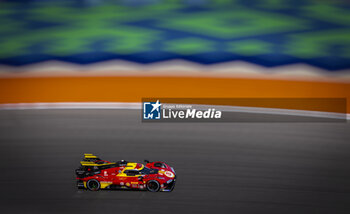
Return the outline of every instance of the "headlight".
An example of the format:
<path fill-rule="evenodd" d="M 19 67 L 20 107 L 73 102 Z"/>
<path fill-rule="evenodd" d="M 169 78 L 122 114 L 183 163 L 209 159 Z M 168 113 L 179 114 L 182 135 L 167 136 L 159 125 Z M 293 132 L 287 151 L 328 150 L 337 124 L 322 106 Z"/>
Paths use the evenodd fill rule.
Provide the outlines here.
<path fill-rule="evenodd" d="M 171 179 L 167 181 L 167 184 L 171 183 L 173 180 Z"/>

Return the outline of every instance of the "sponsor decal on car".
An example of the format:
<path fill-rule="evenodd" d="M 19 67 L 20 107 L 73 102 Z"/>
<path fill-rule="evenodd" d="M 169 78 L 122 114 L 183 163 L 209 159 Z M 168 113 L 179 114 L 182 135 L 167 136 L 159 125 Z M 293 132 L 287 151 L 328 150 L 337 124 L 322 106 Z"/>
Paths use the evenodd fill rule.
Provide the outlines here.
<path fill-rule="evenodd" d="M 167 177 L 172 178 L 174 177 L 174 174 L 172 172 L 168 171 L 167 171 L 164 173 Z"/>

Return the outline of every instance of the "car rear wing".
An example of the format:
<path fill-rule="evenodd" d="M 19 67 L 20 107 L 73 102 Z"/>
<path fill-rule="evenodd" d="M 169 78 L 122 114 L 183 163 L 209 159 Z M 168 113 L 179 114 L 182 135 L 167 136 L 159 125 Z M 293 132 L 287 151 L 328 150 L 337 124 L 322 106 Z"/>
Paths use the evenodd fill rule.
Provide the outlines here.
<path fill-rule="evenodd" d="M 102 160 L 97 156 L 89 153 L 85 153 L 84 155 L 84 159 L 81 161 L 80 162 L 82 166 L 99 166 L 115 164 L 116 163 Z"/>
<path fill-rule="evenodd" d="M 92 160 L 92 159 L 95 160 L 100 160 L 100 158 L 98 158 L 98 156 L 92 154 L 86 153 L 84 155 L 84 159 L 85 161 Z"/>
<path fill-rule="evenodd" d="M 85 153 L 84 156 L 83 160 L 81 161 L 80 162 L 82 166 L 96 166 L 99 165 L 95 162 L 102 160 L 97 156 L 89 153 Z"/>

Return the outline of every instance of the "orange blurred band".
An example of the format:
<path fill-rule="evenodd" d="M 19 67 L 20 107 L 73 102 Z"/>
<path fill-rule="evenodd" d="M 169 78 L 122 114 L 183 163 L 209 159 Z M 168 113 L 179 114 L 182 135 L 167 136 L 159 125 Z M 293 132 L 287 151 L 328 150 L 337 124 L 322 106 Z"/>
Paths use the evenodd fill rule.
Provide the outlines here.
<path fill-rule="evenodd" d="M 330 82 L 296 81 L 280 80 L 254 79 L 199 77 L 148 77 L 123 76 L 119 77 L 43 77 L 21 78 L 0 78 L 0 104 L 15 103 L 36 103 L 67 102 L 141 102 L 141 99 L 146 97 L 175 98 L 346 98 L 346 112 L 350 113 L 349 101 L 350 95 L 350 83 Z M 332 105 L 322 102 L 310 104 L 287 102 L 283 104 L 271 101 L 260 102 L 246 101 L 231 103 L 207 103 L 205 104 L 230 105 L 257 107 L 282 108 L 304 110 L 309 110 L 339 112 L 342 111 Z"/>

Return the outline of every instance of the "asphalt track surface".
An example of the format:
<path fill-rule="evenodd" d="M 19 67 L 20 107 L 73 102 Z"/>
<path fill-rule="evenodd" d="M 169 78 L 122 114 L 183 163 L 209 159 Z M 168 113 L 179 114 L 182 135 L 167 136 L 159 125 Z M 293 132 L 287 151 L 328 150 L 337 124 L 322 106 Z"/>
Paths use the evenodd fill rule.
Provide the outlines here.
<path fill-rule="evenodd" d="M 0 110 L 0 213 L 180 213 L 233 213 L 242 214 L 271 213 L 286 214 L 319 213 L 350 214 L 350 124 L 345 122 L 335 123 L 316 122 L 312 123 L 298 122 L 279 123 L 275 122 L 243 123 L 140 123 L 140 110 Z M 83 153 L 94 153 L 107 160 L 117 160 L 124 159 L 132 161 L 153 160 L 163 160 L 175 168 L 178 178 L 175 190 L 170 193 L 152 193 L 144 191 L 103 191 L 93 192 L 76 189 L 74 171 L 78 166 Z"/>

